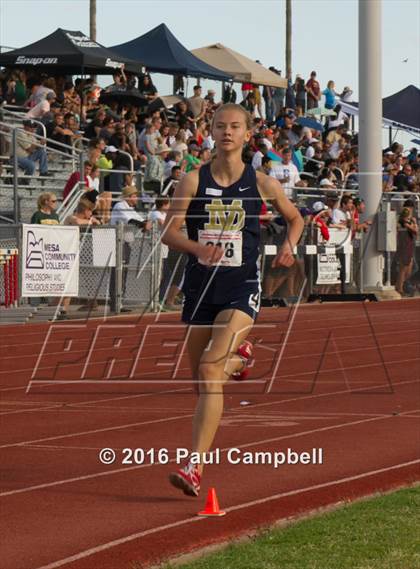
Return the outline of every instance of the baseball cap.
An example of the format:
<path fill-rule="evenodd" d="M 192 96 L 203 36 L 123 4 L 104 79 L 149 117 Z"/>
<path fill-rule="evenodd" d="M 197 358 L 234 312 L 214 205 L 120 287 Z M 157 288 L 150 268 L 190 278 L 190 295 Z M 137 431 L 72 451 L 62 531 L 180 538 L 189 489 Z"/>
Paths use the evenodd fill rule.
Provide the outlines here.
<path fill-rule="evenodd" d="M 333 187 L 334 185 L 329 179 L 325 178 L 323 179 L 322 179 L 320 183 L 320 187 Z"/>
<path fill-rule="evenodd" d="M 105 154 L 110 153 L 114 153 L 118 152 L 118 150 L 115 146 L 111 145 L 105 148 Z"/>
<path fill-rule="evenodd" d="M 313 204 L 312 209 L 314 213 L 318 213 L 325 210 L 328 210 L 328 206 L 321 201 L 318 201 Z"/>

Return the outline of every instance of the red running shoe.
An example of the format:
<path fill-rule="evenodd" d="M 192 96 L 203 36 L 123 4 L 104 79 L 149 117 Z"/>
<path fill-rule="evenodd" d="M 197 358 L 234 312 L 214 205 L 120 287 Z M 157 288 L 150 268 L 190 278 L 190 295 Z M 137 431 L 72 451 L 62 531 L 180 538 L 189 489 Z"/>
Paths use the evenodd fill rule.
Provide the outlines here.
<path fill-rule="evenodd" d="M 246 340 L 238 347 L 237 353 L 243 361 L 244 365 L 243 370 L 239 371 L 232 374 L 232 378 L 236 381 L 241 381 L 246 380 L 249 374 L 249 370 L 248 367 L 250 363 L 251 357 L 252 359 L 253 344 Z"/>
<path fill-rule="evenodd" d="M 175 487 L 182 490 L 184 494 L 195 497 L 199 495 L 200 490 L 200 486 L 201 476 L 198 470 L 198 466 L 189 462 L 184 466 L 184 467 L 170 474 L 169 477 L 170 483 Z"/>

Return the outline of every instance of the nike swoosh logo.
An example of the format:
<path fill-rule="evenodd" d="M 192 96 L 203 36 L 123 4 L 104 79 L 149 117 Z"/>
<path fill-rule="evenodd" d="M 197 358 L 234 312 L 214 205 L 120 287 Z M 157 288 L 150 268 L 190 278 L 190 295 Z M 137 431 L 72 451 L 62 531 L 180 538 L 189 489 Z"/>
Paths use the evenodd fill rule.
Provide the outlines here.
<path fill-rule="evenodd" d="M 239 192 L 242 192 L 250 188 L 250 186 L 243 188 L 239 188 Z"/>

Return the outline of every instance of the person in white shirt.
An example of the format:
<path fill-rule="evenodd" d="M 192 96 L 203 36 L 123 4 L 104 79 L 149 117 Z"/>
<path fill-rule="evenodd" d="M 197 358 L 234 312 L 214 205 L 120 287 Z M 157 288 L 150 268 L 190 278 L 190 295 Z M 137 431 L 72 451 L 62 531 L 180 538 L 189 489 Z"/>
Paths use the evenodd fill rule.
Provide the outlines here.
<path fill-rule="evenodd" d="M 309 141 L 309 145 L 306 150 L 305 155 L 306 158 L 310 159 L 314 157 L 315 153 L 315 149 L 314 145 L 320 142 L 319 139 L 315 138 L 311 138 Z"/>
<path fill-rule="evenodd" d="M 305 186 L 306 184 L 301 179 L 297 167 L 291 162 L 292 154 L 291 148 L 287 147 L 283 149 L 282 156 L 282 163 L 274 162 L 269 174 L 270 176 L 279 180 L 282 185 L 286 195 L 290 199 L 293 195 L 293 188 L 296 186 Z"/>
<path fill-rule="evenodd" d="M 165 222 L 167 211 L 170 205 L 170 199 L 165 197 L 158 197 L 155 201 L 155 207 L 149 212 L 148 216 L 148 220 L 152 223 L 156 224 L 160 233 L 162 230 Z M 162 259 L 166 258 L 168 254 L 168 246 L 164 244 L 161 244 L 161 255 Z"/>
<path fill-rule="evenodd" d="M 123 188 L 120 201 L 116 203 L 112 211 L 110 225 L 116 225 L 121 222 L 126 225 L 133 226 L 137 228 L 141 228 L 143 232 L 150 230 L 152 221 L 148 221 L 145 216 L 135 210 L 138 199 L 138 189 L 134 186 L 127 186 Z M 125 297 L 127 283 L 128 269 L 131 253 L 131 245 L 134 235 L 127 232 L 124 234 L 122 262 L 123 260 L 122 285 L 122 297 Z M 116 276 L 114 267 L 111 272 L 110 283 L 110 298 L 111 310 L 116 311 L 117 307 L 116 282 Z M 121 308 L 121 312 L 129 312 L 130 310 L 125 308 Z"/>
<path fill-rule="evenodd" d="M 111 225 L 116 225 L 120 222 L 127 224 L 130 222 L 134 222 L 133 224 L 146 230 L 150 229 L 150 224 L 147 224 L 145 216 L 136 211 L 135 207 L 138 201 L 138 189 L 134 186 L 127 186 L 123 188 L 120 201 L 115 204 L 111 214 Z"/>
<path fill-rule="evenodd" d="M 51 105 L 56 99 L 55 92 L 51 91 L 47 93 L 46 97 L 33 107 L 26 113 L 25 118 L 30 119 L 36 119 L 40 120 L 51 111 Z"/>
<path fill-rule="evenodd" d="M 257 145 L 257 152 L 253 155 L 251 164 L 254 169 L 257 170 L 262 167 L 262 161 L 263 157 L 267 155 L 268 149 L 264 142 L 260 140 Z"/>
<path fill-rule="evenodd" d="M 353 207 L 353 198 L 348 195 L 344 195 L 341 200 L 340 204 L 340 208 L 334 209 L 332 213 L 332 221 L 334 225 L 344 228 L 350 228 L 351 224 L 352 215 L 351 214 Z"/>

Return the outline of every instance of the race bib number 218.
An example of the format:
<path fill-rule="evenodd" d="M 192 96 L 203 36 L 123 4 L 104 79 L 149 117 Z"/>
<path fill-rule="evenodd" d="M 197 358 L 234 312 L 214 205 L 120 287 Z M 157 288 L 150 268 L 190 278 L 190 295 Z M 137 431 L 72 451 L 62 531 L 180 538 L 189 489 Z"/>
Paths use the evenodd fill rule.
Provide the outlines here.
<path fill-rule="evenodd" d="M 199 244 L 210 245 L 216 245 L 222 247 L 224 254 L 220 262 L 220 266 L 233 267 L 239 267 L 242 263 L 242 233 L 239 231 L 230 231 L 210 230 L 199 230 L 198 235 Z"/>

